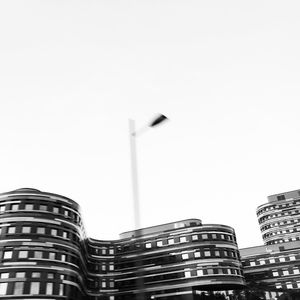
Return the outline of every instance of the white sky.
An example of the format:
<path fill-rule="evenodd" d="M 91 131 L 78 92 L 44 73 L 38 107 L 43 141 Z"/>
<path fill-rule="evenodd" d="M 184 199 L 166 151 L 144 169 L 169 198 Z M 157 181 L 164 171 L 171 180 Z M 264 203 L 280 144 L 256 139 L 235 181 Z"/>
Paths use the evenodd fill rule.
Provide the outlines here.
<path fill-rule="evenodd" d="M 1 178 L 0 191 L 4 192 L 24 187 L 31 187 L 69 197 L 80 203 L 88 236 L 101 239 L 115 239 L 119 233 L 134 229 L 128 133 L 128 118 L 134 118 L 141 127 L 160 111 L 172 120 L 161 127 L 147 131 L 138 141 L 138 157 L 143 227 L 190 218 L 199 218 L 205 223 L 220 223 L 235 227 L 240 247 L 260 245 L 262 241 L 255 212 L 257 206 L 266 202 L 268 195 L 300 188 L 299 176 L 300 162 L 300 110 L 300 83 L 299 1 L 230 1 L 176 0 L 120 1 L 108 0 L 86 1 L 18 1 L 5 0 L 0 2 L 0 125 L 1 139 L 0 156 Z"/>

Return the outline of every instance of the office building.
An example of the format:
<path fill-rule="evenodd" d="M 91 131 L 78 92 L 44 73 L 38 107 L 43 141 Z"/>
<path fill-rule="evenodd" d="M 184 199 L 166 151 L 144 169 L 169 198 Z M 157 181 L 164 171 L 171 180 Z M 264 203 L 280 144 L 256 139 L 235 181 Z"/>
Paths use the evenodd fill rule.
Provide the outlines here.
<path fill-rule="evenodd" d="M 119 240 L 105 241 L 88 238 L 85 232 L 78 204 L 71 199 L 55 194 L 43 192 L 33 189 L 20 189 L 0 195 L 0 299 L 31 299 L 114 300 L 135 299 L 137 294 L 143 294 L 148 299 L 168 300 L 185 299 L 197 299 L 202 291 L 240 289 L 245 287 L 242 267 L 234 230 L 228 226 L 216 224 L 203 224 L 199 219 L 190 219 L 123 233 Z"/>
<path fill-rule="evenodd" d="M 300 190 L 273 195 L 268 197 L 268 202 L 262 205 L 257 208 L 257 215 L 264 244 L 263 246 L 252 247 L 243 249 L 240 249 L 244 271 L 245 278 L 248 286 L 252 286 L 266 291 L 266 299 L 278 297 L 282 292 L 300 289 L 300 213 Z"/>

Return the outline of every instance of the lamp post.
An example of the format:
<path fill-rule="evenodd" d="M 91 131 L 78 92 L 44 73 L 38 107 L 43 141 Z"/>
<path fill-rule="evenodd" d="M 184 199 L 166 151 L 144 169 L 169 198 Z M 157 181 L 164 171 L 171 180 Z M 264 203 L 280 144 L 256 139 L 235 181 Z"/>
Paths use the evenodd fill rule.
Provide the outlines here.
<path fill-rule="evenodd" d="M 129 122 L 129 129 L 131 160 L 132 185 L 133 193 L 134 215 L 134 221 L 136 233 L 137 235 L 141 235 L 140 228 L 141 228 L 140 211 L 139 193 L 138 178 L 137 158 L 136 143 L 136 137 L 148 129 L 156 126 L 169 119 L 165 115 L 160 114 L 147 125 L 136 131 L 135 125 L 135 121 L 130 119 Z M 144 289 L 144 283 L 141 265 L 141 262 L 138 258 L 137 263 L 137 273 L 138 281 L 137 279 L 138 295 L 138 300 L 145 300 Z"/>

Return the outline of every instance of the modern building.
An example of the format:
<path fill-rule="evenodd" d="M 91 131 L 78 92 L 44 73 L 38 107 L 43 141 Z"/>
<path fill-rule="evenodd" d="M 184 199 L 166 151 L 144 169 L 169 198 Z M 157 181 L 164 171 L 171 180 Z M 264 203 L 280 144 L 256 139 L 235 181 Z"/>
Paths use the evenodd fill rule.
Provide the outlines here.
<path fill-rule="evenodd" d="M 240 249 L 244 271 L 245 278 L 248 286 L 254 286 L 266 291 L 266 299 L 278 297 L 284 291 L 300 289 L 300 208 L 300 190 L 288 192 L 269 196 L 267 203 L 260 205 L 257 209 L 257 214 L 264 245 L 250 248 Z"/>
<path fill-rule="evenodd" d="M 199 219 L 190 219 L 123 233 L 117 241 L 104 241 L 91 239 L 86 236 L 78 204 L 71 199 L 55 194 L 43 192 L 33 189 L 20 189 L 0 195 L 0 299 L 35 299 L 110 300 L 133 300 L 138 295 L 144 295 L 146 299 L 172 300 L 181 299 L 197 299 L 202 291 L 212 291 L 244 288 L 245 284 L 240 257 L 233 228 L 217 224 L 203 224 Z"/>

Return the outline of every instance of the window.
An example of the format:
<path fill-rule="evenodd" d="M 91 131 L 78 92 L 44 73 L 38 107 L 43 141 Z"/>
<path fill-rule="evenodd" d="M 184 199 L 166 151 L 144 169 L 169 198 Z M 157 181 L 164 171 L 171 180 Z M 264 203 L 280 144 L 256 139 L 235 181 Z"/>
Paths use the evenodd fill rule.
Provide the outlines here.
<path fill-rule="evenodd" d="M 48 282 L 46 285 L 46 295 L 53 295 L 53 283 L 52 282 Z"/>
<path fill-rule="evenodd" d="M 114 288 L 114 282 L 112 281 L 109 282 L 109 287 L 112 288 Z"/>
<path fill-rule="evenodd" d="M 204 251 L 204 256 L 207 257 L 211 256 L 211 252 L 209 251 Z"/>
<path fill-rule="evenodd" d="M 58 229 L 51 229 L 51 235 L 56 236 L 57 236 L 58 231 L 56 230 Z"/>
<path fill-rule="evenodd" d="M 6 295 L 6 294 L 8 283 L 6 282 L 2 283 L 0 283 L 0 295 Z"/>
<path fill-rule="evenodd" d="M 42 251 L 34 251 L 34 258 L 36 258 L 41 259 L 43 254 Z"/>
<path fill-rule="evenodd" d="M 255 261 L 250 261 L 250 266 L 255 266 L 256 265 Z"/>
<path fill-rule="evenodd" d="M 295 260 L 296 260 L 296 257 L 294 256 L 290 256 L 290 261 Z"/>
<path fill-rule="evenodd" d="M 22 295 L 23 293 L 24 286 L 24 282 L 15 282 L 14 287 L 13 294 L 16 295 Z"/>
<path fill-rule="evenodd" d="M 111 263 L 109 265 L 109 270 L 112 270 L 110 271 L 114 270 L 114 265 L 115 264 Z"/>
<path fill-rule="evenodd" d="M 208 235 L 206 234 L 202 234 L 201 237 L 202 235 L 202 239 L 208 239 Z"/>
<path fill-rule="evenodd" d="M 107 251 L 106 253 L 106 248 L 102 248 L 102 254 L 105 255 L 106 255 Z"/>
<path fill-rule="evenodd" d="M 163 242 L 162 241 L 158 241 L 157 244 L 158 247 L 162 247 L 163 246 Z"/>
<path fill-rule="evenodd" d="M 69 216 L 69 212 L 70 211 L 66 210 L 65 209 L 64 214 L 67 218 Z"/>
<path fill-rule="evenodd" d="M 286 283 L 287 290 L 288 289 L 292 289 L 293 287 L 292 283 Z"/>
<path fill-rule="evenodd" d="M 63 234 L 63 238 L 68 238 L 68 232 L 65 232 L 64 230 Z"/>
<path fill-rule="evenodd" d="M 169 245 L 173 245 L 174 243 L 174 239 L 169 239 L 168 242 Z"/>
<path fill-rule="evenodd" d="M 192 240 L 198 240 L 198 235 L 192 235 Z"/>
<path fill-rule="evenodd" d="M 19 208 L 19 204 L 12 204 L 11 206 L 11 210 L 18 210 Z"/>
<path fill-rule="evenodd" d="M 106 270 L 106 265 L 104 264 L 101 265 L 101 270 L 104 271 Z"/>
<path fill-rule="evenodd" d="M 59 284 L 59 295 L 62 296 L 64 295 L 64 284 Z"/>
<path fill-rule="evenodd" d="M 270 258 L 272 259 L 269 259 L 270 263 L 275 263 L 275 259 L 274 258 Z"/>
<path fill-rule="evenodd" d="M 35 295 L 39 294 L 40 286 L 40 282 L 31 282 L 30 287 L 30 294 L 35 294 Z"/>
<path fill-rule="evenodd" d="M 279 276 L 279 275 L 278 271 L 273 271 L 273 277 L 275 277 Z"/>
<path fill-rule="evenodd" d="M 202 270 L 197 270 L 197 276 L 203 276 L 203 270 L 201 269 Z"/>
<path fill-rule="evenodd" d="M 54 273 L 48 273 L 47 276 L 48 279 L 54 279 Z"/>
<path fill-rule="evenodd" d="M 16 230 L 16 227 L 9 227 L 8 230 L 8 234 L 14 234 Z"/>
<path fill-rule="evenodd" d="M 200 252 L 195 252 L 194 255 L 195 258 L 199 258 L 200 256 Z"/>
<path fill-rule="evenodd" d="M 285 200 L 285 195 L 281 195 L 277 196 L 277 199 L 278 201 Z M 283 206 L 285 206 L 284 204 Z"/>
<path fill-rule="evenodd" d="M 180 242 L 187 242 L 187 238 L 185 237 L 180 237 Z"/>
<path fill-rule="evenodd" d="M 287 270 L 283 270 L 283 274 L 284 276 L 289 275 L 289 271 Z"/>
<path fill-rule="evenodd" d="M 182 255 L 182 259 L 188 259 L 189 257 L 190 256 L 186 253 L 185 253 L 183 254 Z"/>
<path fill-rule="evenodd" d="M 260 265 L 264 265 L 265 264 L 265 260 L 261 260 L 259 261 Z"/>
<path fill-rule="evenodd" d="M 212 239 L 217 239 L 217 235 L 213 233 L 212 235 Z"/>
<path fill-rule="evenodd" d="M 284 262 L 285 260 L 285 258 L 284 257 L 280 257 L 279 260 L 280 262 Z"/>
<path fill-rule="evenodd" d="M 147 248 L 151 248 L 151 243 L 146 243 L 145 246 Z"/>
<path fill-rule="evenodd" d="M 25 206 L 25 210 L 33 210 L 34 209 L 34 205 L 32 204 L 26 204 Z"/>
<path fill-rule="evenodd" d="M 9 278 L 9 273 L 1 273 L 0 278 L 3 279 Z"/>
<path fill-rule="evenodd" d="M 5 210 L 5 205 L 1 205 L 0 208 L 0 212 L 4 212 Z"/>
<path fill-rule="evenodd" d="M 114 249 L 112 248 L 109 249 L 109 254 L 114 254 Z"/>
<path fill-rule="evenodd" d="M 11 259 L 12 257 L 13 252 L 11 251 L 5 251 L 3 257 L 3 259 Z"/>
<path fill-rule="evenodd" d="M 24 226 L 23 228 L 22 226 L 22 233 L 30 233 L 31 229 L 32 228 L 28 226 Z"/>
<path fill-rule="evenodd" d="M 47 205 L 40 205 L 39 208 L 39 210 L 43 211 L 47 211 Z"/>
<path fill-rule="evenodd" d="M 293 269 L 293 274 L 300 274 L 299 269 Z"/>
<path fill-rule="evenodd" d="M 37 230 L 37 234 L 45 234 L 45 228 L 43 227 L 38 227 Z"/>
<path fill-rule="evenodd" d="M 189 271 L 185 271 L 184 274 L 186 278 L 192 277 L 191 276 L 191 272 Z"/>
<path fill-rule="evenodd" d="M 54 260 L 55 260 L 55 253 L 54 252 L 50 252 L 49 255 L 49 259 Z"/>
<path fill-rule="evenodd" d="M 40 278 L 41 274 L 40 272 L 32 272 L 31 277 L 34 278 Z"/>
<path fill-rule="evenodd" d="M 24 250 L 20 251 L 19 250 L 19 254 L 18 257 L 21 258 L 27 258 L 28 256 L 28 251 Z"/>
<path fill-rule="evenodd" d="M 16 272 L 16 273 L 15 277 L 18 278 L 25 278 L 25 272 Z"/>
<path fill-rule="evenodd" d="M 220 251 L 215 250 L 217 251 L 215 251 L 215 256 L 220 256 Z"/>
<path fill-rule="evenodd" d="M 57 207 L 53 207 L 53 212 L 58 214 L 59 212 L 59 208 Z"/>
<path fill-rule="evenodd" d="M 66 260 L 66 255 L 65 254 L 61 254 L 61 261 L 65 262 Z"/>
<path fill-rule="evenodd" d="M 101 283 L 101 287 L 104 288 L 106 288 L 106 281 L 103 280 Z"/>

